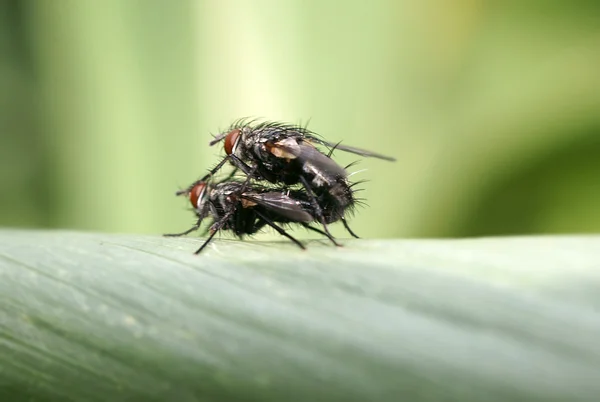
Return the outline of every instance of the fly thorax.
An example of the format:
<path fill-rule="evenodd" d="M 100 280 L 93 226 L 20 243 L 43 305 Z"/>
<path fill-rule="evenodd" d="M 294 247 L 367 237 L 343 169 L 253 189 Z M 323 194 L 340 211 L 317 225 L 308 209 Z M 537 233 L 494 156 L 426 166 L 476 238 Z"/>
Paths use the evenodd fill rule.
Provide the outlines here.
<path fill-rule="evenodd" d="M 270 154 L 266 146 L 264 141 L 260 142 L 257 142 L 252 145 L 251 149 L 253 150 L 254 158 L 258 157 L 261 161 L 265 162 L 269 160 Z"/>

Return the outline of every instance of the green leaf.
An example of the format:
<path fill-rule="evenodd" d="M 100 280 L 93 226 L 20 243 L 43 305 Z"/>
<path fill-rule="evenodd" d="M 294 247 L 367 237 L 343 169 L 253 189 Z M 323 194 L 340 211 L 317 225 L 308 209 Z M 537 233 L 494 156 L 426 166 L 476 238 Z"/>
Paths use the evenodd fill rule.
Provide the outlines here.
<path fill-rule="evenodd" d="M 312 401 L 483 401 L 596 400 L 600 391 L 600 236 L 498 238 L 463 240 L 346 240 L 343 249 L 314 241 L 305 252 L 288 243 L 216 240 L 201 256 L 193 255 L 201 239 L 83 233 L 0 230 L 0 400 L 147 401 L 207 401 L 211 400 Z"/>

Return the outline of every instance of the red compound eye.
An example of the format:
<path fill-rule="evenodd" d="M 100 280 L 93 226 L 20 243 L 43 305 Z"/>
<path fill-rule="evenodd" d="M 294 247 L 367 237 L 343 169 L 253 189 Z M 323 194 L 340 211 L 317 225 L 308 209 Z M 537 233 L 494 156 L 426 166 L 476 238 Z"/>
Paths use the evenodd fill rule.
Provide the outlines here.
<path fill-rule="evenodd" d="M 190 192 L 189 196 L 190 200 L 191 203 L 194 208 L 198 208 L 199 207 L 198 202 L 202 197 L 203 194 L 205 190 L 206 184 L 205 182 L 199 182 L 194 186 Z"/>
<path fill-rule="evenodd" d="M 239 138 L 241 131 L 240 129 L 235 129 L 228 133 L 228 134 L 225 139 L 224 148 L 227 155 L 231 155 L 239 139 Z"/>

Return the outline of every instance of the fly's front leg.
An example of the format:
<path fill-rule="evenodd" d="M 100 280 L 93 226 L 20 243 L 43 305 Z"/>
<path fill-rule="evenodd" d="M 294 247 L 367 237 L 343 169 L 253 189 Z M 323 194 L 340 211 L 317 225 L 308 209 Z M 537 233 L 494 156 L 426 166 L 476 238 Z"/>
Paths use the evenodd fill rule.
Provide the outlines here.
<path fill-rule="evenodd" d="M 256 167 L 252 167 L 248 165 L 236 156 L 234 155 L 230 155 L 231 160 L 235 167 L 243 172 L 246 176 L 250 177 L 255 178 L 254 176 L 256 171 Z"/>
<path fill-rule="evenodd" d="M 226 156 L 214 167 L 203 177 L 201 179 L 197 180 L 187 187 L 186 189 L 177 191 L 176 194 L 177 196 L 182 195 L 186 195 L 190 193 L 195 186 L 202 182 L 206 182 L 206 181 L 217 173 L 229 159 L 229 156 Z"/>
<path fill-rule="evenodd" d="M 163 236 L 168 237 L 175 237 L 184 236 L 194 231 L 199 229 L 202 221 L 202 218 L 200 218 L 194 226 L 193 226 L 189 229 L 183 232 L 179 233 L 167 234 L 163 234 Z"/>
<path fill-rule="evenodd" d="M 218 231 L 221 230 L 224 225 L 234 212 L 236 210 L 232 209 L 225 214 L 220 220 L 214 223 L 210 227 L 210 234 L 206 241 L 202 245 L 194 254 L 199 254 L 212 240 Z"/>

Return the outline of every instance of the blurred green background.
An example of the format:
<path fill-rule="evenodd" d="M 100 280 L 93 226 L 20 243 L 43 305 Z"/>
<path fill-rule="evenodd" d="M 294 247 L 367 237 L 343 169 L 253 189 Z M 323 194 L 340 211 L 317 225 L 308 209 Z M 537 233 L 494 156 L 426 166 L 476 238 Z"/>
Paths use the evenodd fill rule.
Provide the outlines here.
<path fill-rule="evenodd" d="M 205 0 L 106 0 L 2 1 L 0 7 L 0 226 L 62 228 L 115 232 L 160 233 L 185 230 L 194 220 L 185 200 L 174 196 L 174 192 L 200 176 L 217 161 L 222 149 L 206 146 L 211 136 L 241 116 L 255 116 L 296 123 L 310 121 L 309 127 L 329 139 L 397 156 L 397 164 L 371 159 L 362 160 L 353 179 L 368 179 L 363 194 L 369 205 L 351 220 L 352 227 L 363 237 L 431 236 L 435 237 L 535 233 L 599 232 L 600 224 L 600 1 L 573 1 L 381 0 L 377 1 Z M 358 157 L 337 152 L 341 164 Z"/>

